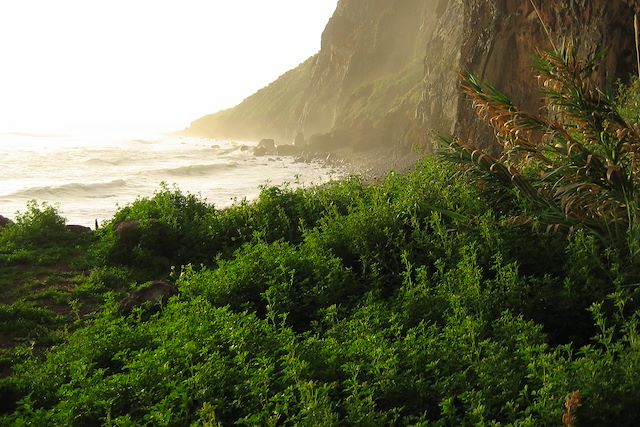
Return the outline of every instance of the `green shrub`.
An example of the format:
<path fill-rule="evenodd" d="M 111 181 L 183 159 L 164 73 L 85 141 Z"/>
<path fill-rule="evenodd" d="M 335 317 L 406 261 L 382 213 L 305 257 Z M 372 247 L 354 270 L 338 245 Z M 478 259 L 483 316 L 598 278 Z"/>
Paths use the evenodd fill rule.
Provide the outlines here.
<path fill-rule="evenodd" d="M 233 314 L 223 308 L 215 308 L 200 299 L 185 303 L 172 303 L 155 321 L 140 323 L 132 318 L 125 321 L 104 317 L 96 324 L 76 334 L 41 366 L 26 365 L 17 372 L 31 379 L 27 382 L 18 381 L 19 389 L 26 395 L 9 421 L 16 423 L 28 421 L 53 425 L 83 425 L 99 423 L 149 423 L 161 425 L 189 424 L 200 419 L 228 424 L 235 422 L 252 425 L 266 425 L 287 419 L 292 423 L 313 422 L 321 417 L 328 422 L 336 416 L 327 395 L 328 388 L 299 377 L 301 366 L 293 351 L 292 333 L 278 330 L 249 314 Z"/>
<path fill-rule="evenodd" d="M 269 243 L 258 243 L 242 247 L 232 261 L 221 261 L 216 269 L 196 272 L 190 266 L 184 270 L 178 284 L 181 292 L 192 297 L 203 296 L 216 306 L 228 306 L 238 311 L 249 310 L 263 316 L 270 315 L 279 320 L 283 319 L 296 330 L 304 330 L 317 315 L 320 309 L 339 302 L 345 303 L 362 293 L 362 287 L 357 284 L 350 272 L 343 267 L 339 259 L 309 250 L 304 247 L 298 248 L 283 242 Z"/>
<path fill-rule="evenodd" d="M 81 235 L 75 234 L 65 228 L 65 220 L 58 213 L 56 208 L 45 203 L 39 204 L 34 201 L 27 203 L 27 209 L 22 213 L 17 213 L 16 223 L 0 229 L 0 265 L 12 266 L 25 265 L 45 265 L 58 264 L 64 260 L 70 260 L 84 250 L 78 248 L 85 248 L 89 246 L 93 238 L 90 234 Z"/>
<path fill-rule="evenodd" d="M 625 409 L 635 397 L 635 301 L 629 296 L 624 304 L 606 296 L 613 290 L 628 286 L 627 278 L 589 233 L 577 232 L 568 240 L 510 222 L 491 209 L 486 198 L 450 165 L 430 158 L 405 177 L 392 174 L 382 182 L 371 186 L 354 179 L 309 190 L 267 190 L 261 202 L 240 204 L 226 211 L 213 211 L 204 204 L 207 219 L 190 235 L 194 242 L 214 235 L 210 248 L 183 257 L 196 262 L 207 253 L 216 261 L 205 267 L 185 266 L 178 280 L 179 295 L 154 315 L 119 316 L 115 302 L 107 302 L 104 312 L 46 355 L 44 360 L 33 357 L 14 367 L 14 375 L 0 386 L 7 399 L 5 424 L 195 424 L 300 425 L 560 425 L 566 398 L 579 389 L 584 400 L 576 415 L 588 423 L 601 423 L 600 406 L 611 423 L 629 424 L 635 413 Z M 84 281 L 102 292 L 119 288 L 140 276 L 140 268 L 106 266 L 94 269 Z M 132 205 L 122 218 L 151 219 L 164 226 L 180 214 L 175 204 L 149 200 Z M 587 309 L 598 301 L 604 330 Z M 112 231 L 106 226 L 99 245 L 104 245 Z M 153 245 L 130 250 L 150 250 L 146 256 L 157 256 Z M 610 393 L 620 404 L 607 401 Z"/>
<path fill-rule="evenodd" d="M 14 248 L 40 248 L 65 243 L 69 240 L 70 235 L 65 228 L 65 219 L 60 216 L 55 207 L 45 203 L 39 204 L 34 201 L 30 201 L 27 205 L 25 212 L 17 214 L 15 223 L 0 230 L 0 241 L 3 246 L 10 245 Z"/>
<path fill-rule="evenodd" d="M 62 324 L 63 320 L 62 316 L 56 314 L 47 309 L 21 301 L 8 305 L 0 304 L 0 334 L 6 338 L 15 339 L 35 339 L 43 337 Z"/>
<path fill-rule="evenodd" d="M 494 183 L 493 188 L 505 187 L 511 190 L 511 196 L 524 209 L 519 215 L 519 221 L 538 222 L 550 229 L 566 229 L 573 232 L 576 228 L 583 228 L 598 238 L 604 246 L 616 248 L 633 262 L 640 253 L 636 214 L 639 203 L 636 187 L 640 176 L 635 158 L 640 141 L 640 136 L 633 122 L 624 117 L 615 99 L 597 88 L 590 78 L 598 62 L 599 56 L 595 54 L 583 59 L 579 58 L 575 47 L 568 45 L 559 50 L 541 54 L 537 61 L 537 70 L 540 74 L 548 111 L 555 113 L 550 118 L 532 115 L 519 110 L 501 93 L 489 84 L 469 75 L 464 78 L 464 87 L 473 100 L 479 114 L 495 130 L 502 152 L 499 158 L 494 158 L 471 142 L 452 139 L 448 141 L 459 161 L 465 162 L 481 174 L 487 183 Z M 627 114 L 632 115 L 633 96 L 628 96 Z M 498 189 L 497 194 L 506 194 Z"/>
<path fill-rule="evenodd" d="M 159 266 L 165 262 L 178 264 L 192 260 L 200 262 L 209 257 L 212 249 L 209 245 L 213 232 L 211 224 L 215 215 L 214 209 L 194 195 L 181 193 L 178 189 L 171 190 L 165 185 L 151 198 L 142 198 L 119 210 L 112 219 L 99 230 L 100 243 L 96 254 L 107 262 L 144 267 L 151 265 Z M 115 230 L 118 224 L 125 221 L 135 221 L 140 232 L 137 241 L 132 242 L 119 240 Z"/>

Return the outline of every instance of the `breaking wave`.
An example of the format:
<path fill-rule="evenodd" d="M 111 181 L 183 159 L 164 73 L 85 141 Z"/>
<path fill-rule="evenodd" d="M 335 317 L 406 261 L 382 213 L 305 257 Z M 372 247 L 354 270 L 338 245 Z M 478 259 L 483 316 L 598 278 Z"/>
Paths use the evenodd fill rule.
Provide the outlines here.
<path fill-rule="evenodd" d="M 25 198 L 25 197 L 34 198 L 43 198 L 60 197 L 67 198 L 74 197 L 97 198 L 108 197 L 104 194 L 111 190 L 120 189 L 127 186 L 127 182 L 121 178 L 107 182 L 89 183 L 72 183 L 55 186 L 41 186 L 28 188 L 14 193 L 9 196 Z"/>
<path fill-rule="evenodd" d="M 187 176 L 197 176 L 210 175 L 216 172 L 231 169 L 238 167 L 236 161 L 231 163 L 202 164 L 188 165 L 155 170 L 154 174 L 166 176 L 182 177 Z"/>

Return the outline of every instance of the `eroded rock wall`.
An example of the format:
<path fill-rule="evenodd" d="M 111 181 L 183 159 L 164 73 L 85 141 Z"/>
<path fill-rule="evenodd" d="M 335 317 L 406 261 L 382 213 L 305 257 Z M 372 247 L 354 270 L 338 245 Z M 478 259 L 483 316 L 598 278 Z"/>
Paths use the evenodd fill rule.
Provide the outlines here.
<path fill-rule="evenodd" d="M 446 50 L 443 46 L 460 45 L 455 29 L 448 20 L 457 8 L 460 14 L 452 22 L 462 18 L 459 0 L 343 0 L 338 3 L 336 12 L 329 22 L 322 36 L 322 46 L 313 74 L 300 121 L 301 130 L 307 134 L 331 132 L 329 144 L 336 146 L 349 145 L 359 148 L 368 148 L 395 143 L 406 145 L 416 125 L 415 114 L 422 90 L 424 67 L 425 45 L 440 53 Z M 449 68 L 448 60 L 439 61 L 443 69 Z"/>
<path fill-rule="evenodd" d="M 551 42 L 560 43 L 563 38 L 575 40 L 582 55 L 589 51 L 605 49 L 606 53 L 602 65 L 595 75 L 601 85 L 612 84 L 618 79 L 627 80 L 635 71 L 635 43 L 633 29 L 633 1 L 611 0 L 533 0 L 539 11 L 540 18 L 530 0 L 465 0 L 464 27 L 461 49 L 460 69 L 469 71 L 487 81 L 510 96 L 515 105 L 529 112 L 538 112 L 542 105 L 539 87 L 532 68 L 532 57 L 539 50 L 552 48 Z M 468 99 L 462 95 L 459 100 L 455 128 L 456 135 L 462 138 L 476 141 L 482 146 L 495 146 L 495 141 L 484 124 L 477 120 Z M 545 23 L 551 34 L 549 38 L 540 20 Z"/>
<path fill-rule="evenodd" d="M 275 138 L 281 143 L 290 143 L 300 131 L 310 140 L 318 141 L 318 149 L 339 149 L 347 146 L 362 149 L 398 145 L 407 148 L 416 140 L 422 138 L 422 122 L 416 118 L 416 109 L 423 91 L 425 49 L 444 57 L 431 61 L 430 70 L 433 98 L 448 99 L 448 111 L 437 105 L 427 115 L 441 122 L 454 113 L 455 82 L 451 73 L 451 63 L 459 57 L 462 13 L 462 0 L 339 0 L 336 10 L 323 32 L 320 52 L 296 69 L 286 74 L 266 88 L 248 98 L 236 107 L 193 121 L 190 131 L 215 137 L 256 139 Z M 313 135 L 323 135 L 314 140 Z"/>

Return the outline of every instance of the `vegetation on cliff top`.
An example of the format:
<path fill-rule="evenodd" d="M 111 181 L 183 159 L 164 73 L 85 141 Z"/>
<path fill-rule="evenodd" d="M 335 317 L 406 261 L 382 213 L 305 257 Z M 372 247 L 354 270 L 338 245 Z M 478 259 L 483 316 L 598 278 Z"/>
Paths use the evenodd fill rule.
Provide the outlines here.
<path fill-rule="evenodd" d="M 14 299 L 0 308 L 3 364 L 11 373 L 0 381 L 1 425 L 434 425 L 634 425 L 640 414 L 636 401 L 640 400 L 637 261 L 631 245 L 621 245 L 616 234 L 603 234 L 565 209 L 565 219 L 573 225 L 572 233 L 547 231 L 547 209 L 555 209 L 553 194 L 543 209 L 526 196 L 516 179 L 501 180 L 498 164 L 543 190 L 549 180 L 533 166 L 494 158 L 484 172 L 437 159 L 425 159 L 405 176 L 391 174 L 377 184 L 363 184 L 357 177 L 310 189 L 264 188 L 258 199 L 220 211 L 195 196 L 164 187 L 152 199 L 142 199 L 122 209 L 94 235 L 78 236 L 65 231 L 63 221 L 51 207 L 32 205 L 16 224 L 0 230 L 1 291 Z M 142 306 L 123 316 L 116 301 L 128 291 L 154 279 L 175 279 L 179 292 L 159 308 Z M 630 91 L 612 108 L 629 127 L 636 126 L 638 91 Z M 597 143 L 566 114 L 557 124 L 586 149 Z M 567 162 L 567 177 L 591 178 L 589 171 L 576 175 L 570 149 L 555 154 L 555 162 Z M 62 310 L 51 295 L 36 300 L 28 295 L 37 287 L 52 287 L 70 310 Z M 123 221 L 136 221 L 140 231 L 133 239 L 123 239 L 116 226 Z M 619 224 L 630 240 L 635 236 L 630 222 Z M 634 179 L 635 162 L 619 164 Z M 479 97 L 490 86 L 477 84 Z M 457 145 L 464 156 L 467 144 Z"/>

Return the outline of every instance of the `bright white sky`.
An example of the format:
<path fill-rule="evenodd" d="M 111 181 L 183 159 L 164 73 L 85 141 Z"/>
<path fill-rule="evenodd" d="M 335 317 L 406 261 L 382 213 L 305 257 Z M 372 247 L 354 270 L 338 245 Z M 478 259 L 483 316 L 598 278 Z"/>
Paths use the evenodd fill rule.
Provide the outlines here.
<path fill-rule="evenodd" d="M 319 50 L 322 30 L 335 9 L 336 0 L 0 0 L 0 131 L 55 132 L 114 130 L 173 130 L 185 128 L 193 119 L 234 105 Z"/>

